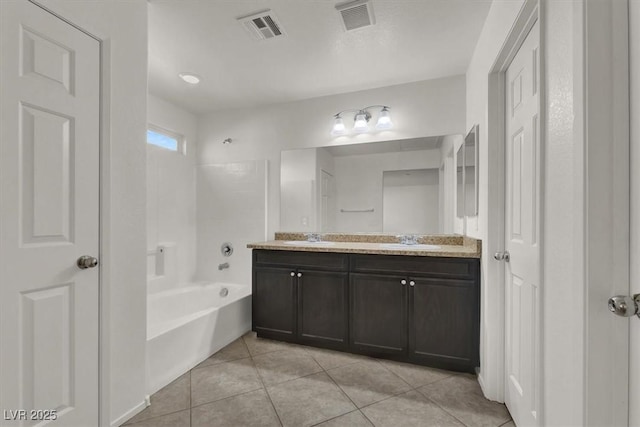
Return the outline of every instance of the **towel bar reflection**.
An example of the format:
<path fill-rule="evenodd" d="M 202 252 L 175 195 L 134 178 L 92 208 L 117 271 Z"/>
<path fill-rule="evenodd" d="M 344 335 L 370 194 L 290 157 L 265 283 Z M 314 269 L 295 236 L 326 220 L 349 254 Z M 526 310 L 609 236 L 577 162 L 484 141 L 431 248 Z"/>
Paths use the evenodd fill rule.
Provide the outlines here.
<path fill-rule="evenodd" d="M 340 212 L 345 213 L 365 213 L 374 212 L 374 208 L 369 208 L 371 209 L 340 209 Z"/>

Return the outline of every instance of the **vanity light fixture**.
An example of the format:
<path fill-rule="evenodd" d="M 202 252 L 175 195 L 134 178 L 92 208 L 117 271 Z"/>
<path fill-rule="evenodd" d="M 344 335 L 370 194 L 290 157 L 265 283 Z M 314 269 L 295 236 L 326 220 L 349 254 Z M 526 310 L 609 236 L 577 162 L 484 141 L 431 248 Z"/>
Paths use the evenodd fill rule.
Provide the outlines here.
<path fill-rule="evenodd" d="M 334 136 L 344 135 L 348 133 L 344 123 L 343 116 L 344 113 L 354 113 L 354 121 L 353 132 L 358 133 L 368 132 L 370 130 L 368 123 L 372 117 L 371 113 L 367 110 L 374 108 L 382 108 L 378 116 L 377 123 L 375 127 L 376 130 L 382 130 L 391 129 L 393 126 L 390 115 L 389 107 L 382 105 L 373 105 L 360 109 L 344 110 L 334 115 L 334 124 L 331 134 Z"/>
<path fill-rule="evenodd" d="M 189 84 L 195 85 L 199 83 L 201 81 L 200 77 L 194 74 L 190 73 L 180 73 L 179 76 L 182 80 Z"/>

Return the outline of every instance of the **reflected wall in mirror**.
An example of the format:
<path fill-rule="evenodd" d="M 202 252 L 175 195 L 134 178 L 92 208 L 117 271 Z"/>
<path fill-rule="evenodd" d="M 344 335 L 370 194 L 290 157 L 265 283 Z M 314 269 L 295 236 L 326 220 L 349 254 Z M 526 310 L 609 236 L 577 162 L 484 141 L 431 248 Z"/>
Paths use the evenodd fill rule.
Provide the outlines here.
<path fill-rule="evenodd" d="M 433 234 L 442 233 L 452 233 L 445 224 L 450 223 L 446 218 L 455 216 L 455 199 L 448 195 L 456 185 L 454 165 L 444 159 L 455 147 L 462 146 L 463 135 L 448 135 L 410 139 L 282 151 L 281 157 L 281 204 L 280 231 L 360 232 L 411 233 Z"/>
<path fill-rule="evenodd" d="M 477 216 L 478 212 L 478 169 L 476 166 L 478 163 L 478 125 L 474 125 L 466 136 L 464 142 L 464 162 L 465 168 L 464 172 L 465 192 L 465 209 L 465 215 L 469 217 Z"/>
<path fill-rule="evenodd" d="M 464 218 L 465 212 L 465 206 L 464 167 L 464 144 L 461 144 L 457 149 L 455 162 L 456 164 L 456 216 L 460 219 Z"/>

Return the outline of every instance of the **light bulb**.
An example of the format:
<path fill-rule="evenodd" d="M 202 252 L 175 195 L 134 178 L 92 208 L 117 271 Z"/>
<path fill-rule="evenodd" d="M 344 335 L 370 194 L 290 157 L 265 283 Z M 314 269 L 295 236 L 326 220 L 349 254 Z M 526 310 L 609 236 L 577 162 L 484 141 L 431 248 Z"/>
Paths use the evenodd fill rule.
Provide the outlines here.
<path fill-rule="evenodd" d="M 337 136 L 346 134 L 346 128 L 343 121 L 342 117 L 338 115 L 339 116 L 336 116 L 331 134 L 334 136 Z"/>
<path fill-rule="evenodd" d="M 355 121 L 353 129 L 354 131 L 360 133 L 368 131 L 367 117 L 365 112 L 361 111 L 355 115 Z"/>
<path fill-rule="evenodd" d="M 376 129 L 380 130 L 391 129 L 393 126 L 388 108 L 389 107 L 384 107 L 380 113 L 378 117 L 378 120 L 376 125 Z"/>
<path fill-rule="evenodd" d="M 201 79 L 200 78 L 200 77 L 194 74 L 190 73 L 180 73 L 179 76 L 181 79 L 187 83 L 194 85 L 199 83 Z"/>

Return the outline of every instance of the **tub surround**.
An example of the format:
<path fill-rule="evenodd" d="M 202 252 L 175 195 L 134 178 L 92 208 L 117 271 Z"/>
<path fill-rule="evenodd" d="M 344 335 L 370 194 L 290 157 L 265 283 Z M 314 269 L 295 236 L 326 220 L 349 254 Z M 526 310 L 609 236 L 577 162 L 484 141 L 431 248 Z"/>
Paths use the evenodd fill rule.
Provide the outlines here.
<path fill-rule="evenodd" d="M 383 248 L 380 244 L 400 243 L 400 239 L 394 235 L 382 234 L 356 234 L 334 233 L 322 233 L 322 241 L 333 242 L 331 246 L 324 246 L 313 243 L 294 245 L 285 242 L 298 241 L 303 242 L 307 240 L 305 233 L 285 232 L 275 232 L 275 240 L 264 242 L 251 243 L 246 246 L 252 249 L 319 252 L 350 253 L 388 255 L 404 255 L 434 257 L 463 258 L 481 258 L 481 241 L 470 237 L 455 235 L 420 235 L 417 240 L 418 244 L 440 246 L 436 249 L 418 249 L 409 245 L 399 248 Z"/>

